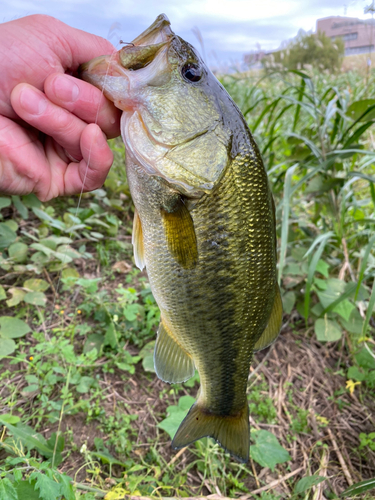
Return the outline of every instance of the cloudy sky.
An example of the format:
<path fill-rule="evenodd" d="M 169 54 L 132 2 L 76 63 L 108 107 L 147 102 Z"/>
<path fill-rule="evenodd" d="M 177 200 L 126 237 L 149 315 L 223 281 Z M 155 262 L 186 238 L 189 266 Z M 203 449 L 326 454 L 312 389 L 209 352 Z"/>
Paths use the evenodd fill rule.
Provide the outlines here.
<path fill-rule="evenodd" d="M 260 47 L 267 50 L 277 48 L 282 41 L 294 37 L 300 28 L 315 31 L 316 19 L 335 15 L 365 18 L 364 7 L 372 2 L 368 0 L 187 0 L 136 0 L 0 0 L 0 22 L 4 22 L 35 13 L 42 13 L 51 15 L 74 27 L 82 29 L 110 39 L 116 47 L 119 40 L 130 41 L 134 38 L 153 22 L 157 15 L 163 12 L 169 17 L 174 31 L 195 46 L 202 53 L 201 47 L 196 34 L 198 29 L 203 39 L 207 61 L 214 67 L 218 62 L 225 66 L 241 60 L 244 54 Z"/>

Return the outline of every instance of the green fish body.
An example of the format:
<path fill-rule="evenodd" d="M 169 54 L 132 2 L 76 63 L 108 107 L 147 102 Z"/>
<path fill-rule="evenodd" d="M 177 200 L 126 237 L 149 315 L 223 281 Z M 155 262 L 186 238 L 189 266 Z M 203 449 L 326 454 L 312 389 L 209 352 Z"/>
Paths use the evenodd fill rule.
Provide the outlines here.
<path fill-rule="evenodd" d="M 125 47 L 114 56 L 93 60 L 82 68 L 82 77 L 96 85 L 123 111 L 122 134 L 126 147 L 127 176 L 136 211 L 132 233 L 136 264 L 142 269 L 146 267 L 152 291 L 161 311 L 161 319 L 154 355 L 156 374 L 168 383 L 182 382 L 190 378 L 198 368 L 201 384 L 198 397 L 173 439 L 172 446 L 181 448 L 205 436 L 212 436 L 228 451 L 241 461 L 247 461 L 249 453 L 249 420 L 246 387 L 253 352 L 268 346 L 276 339 L 281 325 L 282 307 L 276 276 L 276 242 L 274 206 L 261 156 L 240 111 L 191 46 L 173 33 L 166 17 L 162 15 L 129 47 Z"/>

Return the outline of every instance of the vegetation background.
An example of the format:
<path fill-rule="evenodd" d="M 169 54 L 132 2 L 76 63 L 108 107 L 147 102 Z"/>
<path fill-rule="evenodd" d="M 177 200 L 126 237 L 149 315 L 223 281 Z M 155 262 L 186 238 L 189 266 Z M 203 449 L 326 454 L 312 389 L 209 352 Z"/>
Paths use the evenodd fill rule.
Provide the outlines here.
<path fill-rule="evenodd" d="M 0 500 L 67 500 L 122 499 L 128 496 L 201 496 L 267 500 L 294 499 L 374 498 L 375 474 L 375 279 L 375 180 L 374 169 L 375 73 L 352 72 L 333 74 L 320 70 L 283 69 L 276 66 L 261 74 L 237 74 L 222 76 L 222 82 L 242 110 L 260 148 L 276 202 L 279 249 L 279 274 L 285 313 L 281 334 L 275 345 L 257 355 L 250 372 L 248 393 L 251 415 L 251 460 L 245 465 L 231 460 L 213 440 L 205 439 L 177 453 L 171 450 L 170 440 L 195 397 L 199 384 L 198 375 L 183 385 L 165 385 L 154 375 L 152 355 L 159 314 L 145 274 L 136 270 L 132 256 L 131 236 L 133 211 L 124 168 L 124 147 L 120 140 L 111 141 L 116 160 L 103 189 L 84 195 L 78 207 L 78 197 L 66 198 L 43 204 L 33 196 L 0 197 L 0 383 Z"/>

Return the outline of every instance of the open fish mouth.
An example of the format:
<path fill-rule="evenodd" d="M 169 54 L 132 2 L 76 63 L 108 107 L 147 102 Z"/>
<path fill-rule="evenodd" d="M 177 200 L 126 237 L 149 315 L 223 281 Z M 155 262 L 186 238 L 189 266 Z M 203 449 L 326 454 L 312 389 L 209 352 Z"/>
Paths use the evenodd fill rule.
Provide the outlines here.
<path fill-rule="evenodd" d="M 133 72 L 144 68 L 150 65 L 155 59 L 161 51 L 167 47 L 174 34 L 170 27 L 170 22 L 165 14 L 160 14 L 153 24 L 131 42 L 118 51 L 110 55 L 101 56 L 81 65 L 78 71 L 80 77 L 84 80 L 102 89 L 106 97 L 114 102 L 121 109 L 126 110 L 133 107 L 131 102 L 127 102 L 126 96 L 130 88 L 130 80 L 131 76 L 128 72 Z M 150 76 L 148 73 L 147 77 L 149 80 Z"/>

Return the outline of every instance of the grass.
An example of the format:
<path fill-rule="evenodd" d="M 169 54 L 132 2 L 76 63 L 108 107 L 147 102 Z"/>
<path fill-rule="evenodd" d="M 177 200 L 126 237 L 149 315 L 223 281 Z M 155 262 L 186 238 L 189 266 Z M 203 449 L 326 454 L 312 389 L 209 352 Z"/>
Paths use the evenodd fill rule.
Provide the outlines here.
<path fill-rule="evenodd" d="M 276 203 L 279 246 L 279 276 L 285 313 L 281 336 L 274 346 L 257 354 L 251 369 L 248 388 L 252 430 L 251 460 L 245 465 L 231 460 L 213 440 L 205 439 L 177 453 L 170 448 L 170 440 L 200 386 L 198 376 L 182 385 L 166 385 L 155 377 L 151 353 L 160 316 L 145 275 L 135 268 L 132 256 L 131 233 L 133 211 L 123 166 L 124 149 L 121 141 L 111 141 L 116 161 L 104 188 L 84 196 L 78 211 L 76 197 L 42 204 L 34 197 L 0 197 L 0 309 L 0 499 L 85 500 L 122 498 L 126 495 L 161 496 L 190 496 L 218 494 L 228 497 L 269 500 L 294 499 L 373 498 L 371 479 L 375 477 L 374 413 L 375 363 L 374 313 L 375 297 L 373 122 L 375 118 L 375 101 L 371 96 L 375 74 L 367 81 L 356 72 L 336 76 L 291 72 L 264 75 L 257 80 L 241 74 L 224 77 L 223 82 L 244 113 L 261 149 Z"/>

